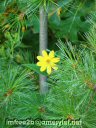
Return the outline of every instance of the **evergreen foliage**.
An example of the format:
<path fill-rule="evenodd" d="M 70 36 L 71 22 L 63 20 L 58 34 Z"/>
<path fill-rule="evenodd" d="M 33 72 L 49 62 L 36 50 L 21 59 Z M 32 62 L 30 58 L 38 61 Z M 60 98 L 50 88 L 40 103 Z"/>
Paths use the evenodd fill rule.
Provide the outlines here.
<path fill-rule="evenodd" d="M 96 128 L 96 65 L 96 5 L 96 1 L 86 0 L 85 1 L 79 0 L 58 0 L 60 1 L 54 0 L 2 0 L 0 3 L 0 128 L 16 128 L 14 127 L 23 128 L 60 128 Z M 56 50 L 56 56 L 60 58 L 60 62 L 58 64 L 59 70 L 53 71 L 51 75 L 47 75 L 45 72 L 41 73 L 39 68 L 36 64 L 36 57 L 38 54 L 38 46 L 39 22 L 39 8 L 42 4 L 48 13 L 49 42 L 49 48 L 47 49 L 48 53 L 52 49 Z M 80 119 L 82 121 L 82 125 L 69 126 L 57 125 L 43 125 L 39 124 L 29 125 L 12 126 L 7 124 L 7 119 L 16 119 L 20 120 L 29 119 L 35 120 L 37 119 L 42 121 L 47 120 L 62 120 L 67 119 L 71 121 L 76 119 Z M 39 74 L 41 74 L 48 77 L 47 82 L 49 88 L 49 92 L 44 96 L 40 95 L 39 90 L 40 89 L 38 79 Z"/>

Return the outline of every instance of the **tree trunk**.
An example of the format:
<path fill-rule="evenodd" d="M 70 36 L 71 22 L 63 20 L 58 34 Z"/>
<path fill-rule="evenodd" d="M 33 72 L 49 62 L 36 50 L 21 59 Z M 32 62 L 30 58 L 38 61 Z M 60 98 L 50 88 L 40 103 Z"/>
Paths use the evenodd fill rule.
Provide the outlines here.
<path fill-rule="evenodd" d="M 46 18 L 48 18 L 47 13 L 44 9 L 43 5 L 41 8 L 40 6 L 40 34 L 39 38 L 40 36 L 39 48 L 40 56 L 42 54 L 42 50 L 46 50 L 47 49 L 48 39 L 48 30 L 47 32 L 48 29 L 48 25 L 47 27 L 48 23 L 47 25 L 48 21 L 47 23 L 48 19 Z M 46 94 L 48 90 L 48 87 L 46 81 L 47 77 L 42 75 L 38 76 L 41 78 L 39 78 L 40 88 L 40 93 L 42 94 Z"/>

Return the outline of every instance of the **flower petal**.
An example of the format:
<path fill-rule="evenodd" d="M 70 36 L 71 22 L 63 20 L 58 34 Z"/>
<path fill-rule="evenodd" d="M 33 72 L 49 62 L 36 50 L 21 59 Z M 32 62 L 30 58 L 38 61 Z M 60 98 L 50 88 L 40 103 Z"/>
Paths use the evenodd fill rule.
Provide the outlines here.
<path fill-rule="evenodd" d="M 45 58 L 46 57 L 48 56 L 47 52 L 44 50 L 43 49 L 42 54 Z"/>
<path fill-rule="evenodd" d="M 41 56 L 37 56 L 37 59 L 40 61 L 44 60 L 43 59 L 43 57 Z"/>
<path fill-rule="evenodd" d="M 43 64 L 43 62 L 37 62 L 37 66 L 42 66 Z"/>
<path fill-rule="evenodd" d="M 48 66 L 47 69 L 47 73 L 50 75 L 52 71 L 51 66 Z"/>
<path fill-rule="evenodd" d="M 56 66 L 52 67 L 54 70 L 58 70 L 58 68 L 59 67 Z"/>
<path fill-rule="evenodd" d="M 42 66 L 40 69 L 41 73 L 42 72 L 46 70 L 46 66 Z"/>
<path fill-rule="evenodd" d="M 49 57 L 52 58 L 54 57 L 54 51 L 53 50 L 49 53 Z"/>
<path fill-rule="evenodd" d="M 51 61 L 54 63 L 56 63 L 60 61 L 60 58 L 53 58 Z"/>

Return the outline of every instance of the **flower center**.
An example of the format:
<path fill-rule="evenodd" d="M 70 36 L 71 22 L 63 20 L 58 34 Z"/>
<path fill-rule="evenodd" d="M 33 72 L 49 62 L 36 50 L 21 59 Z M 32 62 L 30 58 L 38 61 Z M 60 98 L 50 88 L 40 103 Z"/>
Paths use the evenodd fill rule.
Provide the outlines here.
<path fill-rule="evenodd" d="M 46 60 L 47 64 L 50 64 L 51 60 L 50 62 L 50 59 L 48 59 Z"/>

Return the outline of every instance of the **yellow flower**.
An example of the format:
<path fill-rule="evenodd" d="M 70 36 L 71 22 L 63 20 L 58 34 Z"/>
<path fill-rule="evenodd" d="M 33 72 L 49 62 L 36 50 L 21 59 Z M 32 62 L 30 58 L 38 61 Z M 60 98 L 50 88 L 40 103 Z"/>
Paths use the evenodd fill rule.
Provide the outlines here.
<path fill-rule="evenodd" d="M 60 58 L 55 57 L 55 55 L 53 54 L 55 54 L 53 50 L 49 53 L 49 56 L 45 50 L 42 51 L 42 56 L 37 56 L 37 58 L 39 61 L 38 63 L 37 61 L 37 66 L 40 66 L 41 67 L 40 70 L 42 72 L 46 70 L 47 70 L 47 73 L 50 74 L 51 74 L 52 70 L 52 69 L 57 70 L 58 68 L 56 65 L 56 63 L 60 61 Z"/>

